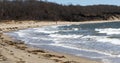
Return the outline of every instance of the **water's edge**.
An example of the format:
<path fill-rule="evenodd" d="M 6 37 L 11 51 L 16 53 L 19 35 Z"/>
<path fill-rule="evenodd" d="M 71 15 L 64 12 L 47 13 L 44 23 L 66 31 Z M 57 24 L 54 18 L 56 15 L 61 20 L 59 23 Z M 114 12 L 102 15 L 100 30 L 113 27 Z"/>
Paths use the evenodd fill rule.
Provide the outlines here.
<path fill-rule="evenodd" d="M 79 25 L 67 25 L 66 27 L 64 24 L 63 26 L 49 26 L 48 28 L 47 26 L 41 28 L 34 28 L 34 29 L 32 29 L 30 28 L 30 29 L 26 29 L 26 30 L 20 30 L 12 33 L 9 33 L 9 35 L 11 35 L 11 36 L 16 37 L 15 39 L 21 39 L 26 42 L 27 44 L 30 44 L 30 45 L 32 44 L 32 45 L 34 45 L 35 47 L 39 47 L 44 49 L 52 50 L 52 51 L 61 52 L 62 51 L 63 53 L 69 53 L 75 55 L 77 54 L 77 56 L 83 56 L 84 57 L 84 55 L 86 55 L 88 59 L 89 57 L 93 56 L 94 59 L 99 59 L 99 58 L 103 58 L 104 57 L 103 61 L 105 61 L 105 62 L 109 62 L 109 60 L 114 59 L 114 61 L 112 62 L 117 63 L 117 62 L 113 62 L 117 60 L 119 62 L 117 59 L 119 59 L 119 58 L 117 58 L 117 56 L 119 54 L 119 50 L 118 53 L 115 52 L 114 55 L 112 55 L 112 57 L 114 56 L 114 57 L 116 57 L 116 58 L 109 58 L 107 56 L 111 56 L 111 53 L 106 55 L 106 53 L 109 53 L 107 51 L 105 53 L 103 53 L 104 49 L 101 49 L 101 48 L 97 50 L 101 50 L 102 52 L 99 51 L 96 51 L 96 50 L 85 50 L 85 49 L 81 49 L 81 46 L 82 46 L 82 48 L 86 48 L 86 47 L 84 47 L 82 45 L 84 45 L 84 46 L 89 46 L 89 47 L 87 47 L 88 48 L 92 47 L 93 48 L 92 46 L 90 46 L 91 44 L 93 44 L 93 45 L 96 44 L 97 46 L 96 47 L 99 47 L 100 46 L 101 47 L 102 46 L 103 48 L 102 43 L 98 43 L 99 45 L 97 45 L 97 43 L 92 41 L 94 37 L 94 39 L 99 38 L 99 41 L 104 42 L 104 43 L 108 43 L 108 44 L 106 44 L 107 46 L 112 46 L 113 47 L 113 45 L 112 44 L 119 44 L 115 42 L 112 42 L 110 44 L 108 42 L 104 42 L 106 40 L 102 41 L 104 39 L 100 40 L 101 38 L 100 37 L 104 37 L 105 39 L 108 38 L 107 35 L 112 35 L 117 33 L 117 34 L 119 34 L 119 29 L 118 29 L 120 26 L 115 26 L 120 24 L 118 24 L 119 22 L 115 22 L 116 24 L 114 26 L 113 25 L 109 25 L 109 23 L 104 23 L 102 24 L 101 22 L 99 26 L 97 23 L 93 23 L 96 24 L 98 28 L 96 29 L 91 27 L 97 27 L 92 24 L 92 25 L 90 24 L 90 27 L 89 24 L 84 24 L 81 26 L 80 27 L 83 27 L 80 29 L 80 31 L 78 31 L 79 29 L 78 28 L 79 28 Z M 71 43 L 71 40 L 72 40 L 72 42 L 81 41 L 81 39 L 79 40 L 79 39 L 76 39 L 82 37 L 82 42 L 86 42 L 86 38 L 87 38 L 87 40 L 89 40 L 89 42 L 87 44 L 85 43 L 85 44 L 80 42 L 80 45 L 81 45 L 79 50 L 79 48 L 73 48 L 73 45 L 72 48 L 70 47 L 69 46 L 71 46 L 69 43 Z M 81 33 L 81 34 L 85 34 L 84 36 L 83 35 L 76 35 L 74 34 L 74 31 L 78 31 L 77 33 L 79 32 L 79 33 Z M 92 33 L 96 33 L 96 32 L 94 32 L 94 31 L 97 31 L 97 34 L 99 32 L 99 34 L 97 35 L 98 37 L 95 36 L 91 36 L 91 35 L 94 35 Z M 66 31 L 67 31 L 67 33 L 69 32 L 69 33 L 72 33 L 72 35 L 68 35 L 68 34 L 67 35 L 64 35 L 64 33 L 66 34 Z M 91 33 L 89 33 L 89 35 L 86 35 L 86 32 L 88 33 L 88 31 L 86 31 L 86 28 L 87 30 L 90 30 L 89 32 L 91 32 Z M 114 38 L 115 37 L 115 38 L 119 38 L 120 37 L 115 35 L 114 37 L 113 36 L 111 37 L 110 38 Z M 115 49 L 110 49 L 108 51 L 113 51 L 114 50 L 116 51 Z M 61 39 L 64 40 L 64 43 L 60 41 Z M 113 33 L 112 31 L 116 31 L 116 33 Z M 89 42 L 91 42 L 91 41 L 94 43 L 90 43 L 90 45 L 89 45 Z M 68 46 L 66 46 L 62 44 L 67 44 Z M 107 24 L 107 25 L 102 26 L 103 24 Z M 41 42 L 40 42 L 40 44 L 39 44 L 39 39 L 40 39 Z M 74 26 L 74 28 L 72 28 L 70 26 Z M 23 39 L 25 36 L 27 39 Z M 102 28 L 104 28 L 104 29 L 101 29 L 101 26 L 102 26 Z M 69 40 L 69 41 L 65 42 L 66 40 Z M 44 30 L 44 28 L 48 30 Z M 55 42 L 52 41 L 54 39 Z M 117 46 L 117 48 L 119 48 L 119 46 Z M 34 30 L 34 31 L 31 31 L 31 30 Z M 107 31 L 110 31 L 109 33 Z M 71 38 L 74 38 L 74 39 L 71 39 Z M 36 38 L 38 41 L 36 41 Z M 110 39 L 107 39 L 107 40 L 110 40 Z M 84 38 L 85 40 L 83 41 Z M 78 46 L 77 44 L 75 44 L 76 45 Z M 84 26 L 86 26 L 85 28 Z M 87 29 L 88 27 L 89 29 Z M 61 36 L 60 34 L 62 34 Z M 49 38 L 48 36 L 50 36 Z M 38 37 L 40 38 L 38 39 Z M 31 40 L 30 38 L 32 38 Z M 30 39 L 29 41 L 28 39 Z M 74 44 L 74 43 L 72 43 L 72 44 Z M 116 48 L 116 46 L 114 46 Z M 107 60 L 108 58 L 109 60 Z M 28 34 L 28 35 L 25 35 Z M 69 42 L 69 43 L 66 42 Z M 59 27 L 59 29 L 58 28 Z M 110 27 L 108 28 L 108 27 Z M 65 28 L 63 29 L 63 28 Z M 116 28 L 118 28 L 116 29 Z M 49 29 L 51 29 L 49 30 Z M 34 34 L 35 33 L 35 35 Z M 20 36 L 18 37 L 18 36 Z M 36 36 L 38 36 L 36 37 Z M 99 37 L 99 36 L 101 36 Z M 33 39 L 35 39 L 33 40 Z M 43 40 L 43 39 L 45 39 Z M 48 44 L 50 44 L 48 45 Z M 58 50 L 58 49 L 60 49 Z M 83 54 L 81 55 L 81 54 Z M 113 27 L 112 26 L 113 26 Z M 111 27 L 112 27 L 112 28 Z M 113 28 L 113 29 L 112 28 Z M 114 28 L 115 28 L 115 29 Z M 59 30 L 59 31 L 58 31 Z M 82 31 L 81 31 L 82 30 Z M 93 31 L 94 30 L 94 31 Z M 111 31 L 112 30 L 112 31 Z M 72 33 L 73 32 L 73 33 Z M 76 33 L 76 32 L 75 32 Z M 85 32 L 85 33 L 84 33 Z M 100 35 L 99 35 L 100 34 Z M 57 39 L 56 39 L 57 38 Z M 75 39 L 75 40 L 74 40 Z M 92 39 L 92 40 L 91 39 Z M 34 40 L 35 40 L 35 41 Z M 115 40 L 116 41 L 116 40 Z M 60 41 L 60 42 L 59 41 Z M 35 43 L 36 42 L 36 43 Z M 111 44 L 112 43 L 112 44 Z M 47 45 L 46 45 L 47 44 Z M 100 45 L 101 44 L 101 45 Z M 103 50 L 103 51 L 102 50 Z M 70 52 L 71 52 L 71 53 Z M 97 53 L 96 52 L 97 52 Z M 99 52 L 99 53 L 98 52 Z M 73 54 L 74 53 L 74 54 Z M 101 53 L 102 53 L 102 54 Z M 117 55 L 116 54 L 117 54 Z M 104 56 L 105 55 L 105 56 Z"/>

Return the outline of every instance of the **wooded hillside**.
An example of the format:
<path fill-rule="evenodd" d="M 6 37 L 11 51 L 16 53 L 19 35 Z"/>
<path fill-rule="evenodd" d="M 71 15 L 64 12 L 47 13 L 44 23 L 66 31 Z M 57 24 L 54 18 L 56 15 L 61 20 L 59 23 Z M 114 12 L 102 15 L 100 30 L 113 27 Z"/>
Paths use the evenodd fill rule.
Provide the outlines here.
<path fill-rule="evenodd" d="M 53 21 L 57 20 L 64 21 L 77 21 L 94 20 L 105 20 L 117 18 L 120 18 L 120 6 L 108 5 L 98 5 L 88 6 L 72 5 L 62 5 L 54 3 L 44 1 L 30 0 L 15 0 L 11 1 L 7 0 L 2 0 L 4 1 L 1 0 L 0 3 L 0 20 L 48 20 Z"/>

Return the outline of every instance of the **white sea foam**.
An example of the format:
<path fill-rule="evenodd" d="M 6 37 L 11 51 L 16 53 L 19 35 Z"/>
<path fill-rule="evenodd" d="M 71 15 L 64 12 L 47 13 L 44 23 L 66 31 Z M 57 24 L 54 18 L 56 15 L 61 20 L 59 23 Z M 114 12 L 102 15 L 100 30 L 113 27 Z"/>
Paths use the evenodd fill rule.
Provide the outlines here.
<path fill-rule="evenodd" d="M 32 38 L 32 39 L 37 41 L 41 40 L 45 41 L 44 40 L 47 42 L 46 40 L 48 40 L 48 42 L 51 41 L 49 42 L 53 42 L 49 44 L 47 43 L 42 43 L 42 42 L 40 43 L 28 42 L 28 44 L 40 46 L 38 45 L 45 45 L 60 46 L 65 48 L 79 50 L 92 53 L 92 52 L 95 53 L 97 53 L 103 56 L 97 56 L 99 57 L 92 55 L 94 56 L 90 56 L 88 57 L 95 58 L 99 58 L 103 59 L 104 62 L 106 63 L 110 63 L 110 61 L 108 59 L 110 57 L 114 58 L 116 57 L 120 57 L 119 51 L 110 51 L 113 50 L 114 49 L 106 50 L 107 51 L 100 49 L 99 50 L 99 46 L 94 49 L 93 47 L 93 49 L 89 48 L 89 49 L 85 48 L 86 46 L 82 48 L 80 48 L 76 47 L 76 44 L 69 43 L 72 42 L 71 38 L 74 39 L 75 37 L 76 43 L 78 43 L 76 39 L 80 39 L 80 41 L 78 40 L 80 43 L 82 40 L 86 43 L 89 42 L 102 42 L 104 45 L 104 42 L 106 47 L 106 44 L 110 43 L 112 45 L 120 45 L 120 41 L 119 36 L 116 35 L 119 35 L 120 33 L 120 28 L 108 28 L 100 29 L 96 28 L 96 29 L 92 31 L 97 31 L 99 33 L 103 33 L 107 34 L 106 36 L 92 35 L 85 35 L 89 33 L 87 33 L 82 35 L 72 34 L 71 33 L 67 35 L 63 35 L 56 32 L 66 32 L 70 33 L 67 31 L 74 31 L 72 32 L 80 31 L 80 28 L 72 28 L 72 29 L 68 27 L 66 30 L 66 28 L 64 29 L 63 30 L 58 28 L 58 26 L 49 26 L 51 27 L 46 26 L 48 27 L 36 28 L 32 29 L 32 33 L 40 32 L 41 33 L 45 33 L 49 36 L 41 37 L 42 36 L 38 37 L 39 36 L 35 37 L 34 36 L 33 38 L 31 34 L 30 40 Z M 28 38 L 29 32 L 27 31 L 21 30 L 23 31 L 14 32 L 20 36 L 18 37 L 23 37 L 27 38 L 27 39 L 25 39 L 21 38 L 24 40 L 29 40 L 29 38 Z M 118 37 L 116 38 L 114 38 L 114 34 L 116 36 Z M 62 42 L 66 42 L 67 43 L 62 43 Z M 109 38 L 112 36 L 113 38 Z M 80 45 L 81 47 L 84 45 Z M 79 54 L 77 55 L 81 55 L 83 54 Z M 68 39 L 69 41 L 66 40 Z M 68 26 L 70 26 L 69 24 Z M 27 35 L 26 33 L 27 33 L 28 33 Z M 96 44 L 98 43 L 94 43 Z M 89 45 L 87 46 L 89 47 Z M 98 54 L 94 54 L 96 55 Z M 107 56 L 108 58 L 106 58 Z M 104 59 L 105 57 L 106 59 Z M 30 31 L 31 33 L 31 30 Z"/>
<path fill-rule="evenodd" d="M 41 28 L 33 28 L 34 30 L 34 32 L 47 33 L 47 34 L 54 33 L 58 32 L 59 30 L 56 29 L 61 25 L 56 25 L 58 26 L 45 26 Z"/>
<path fill-rule="evenodd" d="M 76 49 L 76 50 L 84 50 L 84 51 L 88 51 L 88 52 L 96 52 L 96 53 L 100 53 L 101 54 L 107 55 L 112 57 L 120 57 L 120 55 L 114 55 L 115 54 L 107 53 L 107 52 L 97 51 L 97 50 L 88 50 L 88 49 L 81 49 L 76 47 L 72 47 L 72 46 L 67 46 L 63 44 L 59 44 L 59 41 L 57 39 L 56 42 L 54 44 L 50 44 L 50 45 L 54 45 L 54 46 L 61 46 L 66 48 L 70 48 L 70 49 Z M 118 41 L 117 42 L 115 42 L 116 40 L 113 42 L 112 40 L 114 39 L 109 40 L 108 38 L 105 37 L 103 38 L 103 37 L 98 37 L 98 36 L 85 36 L 83 38 L 87 39 L 86 38 L 91 38 L 102 42 L 110 42 L 114 44 L 118 44 L 118 43 L 120 44 Z M 53 37 L 53 38 L 59 38 L 60 39 L 60 38 L 79 38 L 79 37 L 82 37 L 83 35 L 60 35 L 60 34 L 51 34 L 49 36 Z M 17 33 L 20 37 L 24 37 L 25 36 L 25 33 L 22 32 L 14 32 Z M 37 37 L 33 37 L 35 40 Z M 30 44 L 33 44 L 33 43 L 30 43 Z M 35 45 L 35 42 L 34 45 Z M 57 41 L 58 41 L 58 42 Z M 117 43 L 118 42 L 118 43 Z"/>
<path fill-rule="evenodd" d="M 55 26 L 49 26 L 52 28 L 56 28 L 62 25 L 57 25 Z M 48 26 L 47 25 L 47 27 L 48 27 Z"/>
<path fill-rule="evenodd" d="M 56 35 L 52 37 L 55 37 L 56 40 L 55 40 L 55 44 L 50 44 L 55 46 L 61 46 L 66 48 L 70 48 L 70 49 L 76 49 L 76 50 L 85 50 L 85 51 L 89 51 L 89 52 L 96 52 L 96 53 L 104 54 L 104 55 L 107 55 L 112 57 L 120 57 L 120 55 L 115 53 L 111 51 L 111 52 L 109 51 L 109 52 L 105 52 L 105 51 L 103 52 L 103 51 L 98 51 L 98 50 L 87 50 L 87 49 L 81 49 L 76 47 L 68 46 L 66 44 L 61 44 L 60 42 L 64 42 L 64 41 L 62 41 L 62 38 L 74 38 L 72 36 L 68 36 L 67 37 L 63 35 L 64 36 L 60 35 L 61 36 Z M 111 43 L 116 45 L 120 45 L 119 41 L 120 42 L 120 40 L 117 39 L 110 39 L 110 38 L 107 38 L 107 36 L 90 36 L 89 34 L 88 36 L 83 36 L 82 35 L 80 37 L 82 36 L 82 39 L 88 39 L 89 38 L 89 40 L 92 40 L 92 41 L 95 40 L 95 42 L 102 42 L 105 43 L 108 42 L 108 43 Z M 60 37 L 58 38 L 58 37 Z M 61 38 L 61 37 L 63 37 Z M 61 40 L 59 41 L 59 40 Z M 57 38 L 56 38 L 57 37 Z"/>
<path fill-rule="evenodd" d="M 80 29 L 78 28 L 73 28 L 74 31 L 78 31 Z"/>
<path fill-rule="evenodd" d="M 82 35 L 73 35 L 75 34 L 71 35 L 67 35 L 55 34 L 51 34 L 48 36 L 55 38 L 78 38 L 84 36 Z"/>
<path fill-rule="evenodd" d="M 39 37 L 30 37 L 33 39 L 39 39 Z"/>
<path fill-rule="evenodd" d="M 120 45 L 120 39 L 117 39 L 113 38 L 115 39 L 107 38 L 99 38 L 101 39 L 97 39 L 97 41 L 102 42 L 106 42 L 111 43 L 116 45 Z"/>
<path fill-rule="evenodd" d="M 90 40 L 98 42 L 109 43 L 116 45 L 120 45 L 120 39 L 114 38 L 109 38 L 109 36 L 94 36 L 86 35 L 88 36 L 83 36 L 82 39 L 86 40 Z"/>
<path fill-rule="evenodd" d="M 20 32 L 16 32 L 14 33 L 18 34 L 19 37 L 24 37 L 25 35 L 25 33 L 18 31 Z"/>
<path fill-rule="evenodd" d="M 33 43 L 30 42 L 26 44 L 28 44 L 38 46 L 42 45 L 46 45 L 47 44 L 43 44 Z"/>
<path fill-rule="evenodd" d="M 51 30 L 53 31 L 47 30 L 44 29 L 46 28 L 38 28 L 40 29 L 36 29 L 35 32 L 47 33 L 50 34 L 51 33 L 55 33 L 59 31 L 55 30 Z"/>
<path fill-rule="evenodd" d="M 103 29 L 95 29 L 95 31 L 98 31 L 100 33 L 106 33 L 108 35 L 120 34 L 120 28 L 105 28 Z"/>

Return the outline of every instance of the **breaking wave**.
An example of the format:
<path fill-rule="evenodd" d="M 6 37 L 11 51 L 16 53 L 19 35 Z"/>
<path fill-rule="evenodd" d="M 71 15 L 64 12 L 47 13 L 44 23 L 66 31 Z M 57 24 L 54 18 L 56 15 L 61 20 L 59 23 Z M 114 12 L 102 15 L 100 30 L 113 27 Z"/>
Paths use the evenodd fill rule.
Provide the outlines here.
<path fill-rule="evenodd" d="M 115 22 L 111 23 L 98 23 L 90 24 L 72 25 L 62 25 L 54 26 L 47 26 L 39 28 L 35 28 L 23 30 L 18 31 L 10 33 L 7 33 L 10 35 L 18 39 L 20 39 L 24 41 L 28 44 L 33 45 L 40 47 L 42 47 L 46 49 L 50 49 L 53 50 L 58 51 L 58 47 L 61 52 L 66 52 L 72 54 L 78 55 L 90 58 L 98 58 L 104 61 L 105 62 L 115 63 L 119 63 L 119 62 L 120 61 L 116 59 L 120 59 L 120 23 L 118 22 Z M 119 61 L 117 62 L 113 62 L 115 61 Z"/>

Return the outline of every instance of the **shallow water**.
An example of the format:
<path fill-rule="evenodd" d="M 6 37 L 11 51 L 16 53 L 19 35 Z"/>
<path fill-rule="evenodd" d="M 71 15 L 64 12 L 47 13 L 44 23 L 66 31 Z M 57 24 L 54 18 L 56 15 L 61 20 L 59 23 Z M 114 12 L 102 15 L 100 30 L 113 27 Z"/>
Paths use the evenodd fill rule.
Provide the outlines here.
<path fill-rule="evenodd" d="M 66 53 L 89 58 L 94 59 L 101 59 L 103 62 L 108 63 L 120 63 L 120 22 L 111 22 L 107 23 L 99 23 L 89 24 L 71 25 L 66 25 L 50 26 L 46 26 L 39 28 L 35 28 L 23 30 L 21 30 L 14 32 L 6 33 L 12 36 L 16 39 L 19 39 L 26 42 L 26 44 L 29 44 L 38 47 L 53 51 Z"/>

